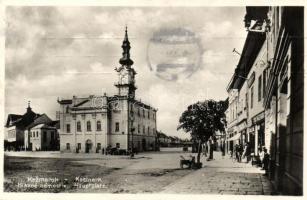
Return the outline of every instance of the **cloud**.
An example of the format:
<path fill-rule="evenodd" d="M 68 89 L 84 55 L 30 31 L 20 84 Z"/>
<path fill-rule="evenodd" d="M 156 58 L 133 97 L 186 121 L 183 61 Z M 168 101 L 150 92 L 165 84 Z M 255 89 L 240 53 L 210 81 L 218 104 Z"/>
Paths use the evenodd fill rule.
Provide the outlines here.
<path fill-rule="evenodd" d="M 58 107 L 56 97 L 70 98 L 74 95 L 81 96 L 92 94 L 101 94 L 106 91 L 108 95 L 113 95 L 117 91 L 113 84 L 119 79 L 113 68 L 120 66 L 118 62 L 122 55 L 121 47 L 124 34 L 125 25 L 128 25 L 128 32 L 131 45 L 131 57 L 134 61 L 134 67 L 136 71 L 137 97 L 159 109 L 158 114 L 158 129 L 168 134 L 185 136 L 176 130 L 179 117 L 189 104 L 208 98 L 225 99 L 227 95 L 225 89 L 238 61 L 239 57 L 231 52 L 233 48 L 242 49 L 246 33 L 242 24 L 245 9 L 233 7 L 166 7 L 162 8 L 156 7 L 29 7 L 7 7 L 6 11 L 5 66 L 5 96 L 6 100 L 5 113 L 24 113 L 27 101 L 31 99 L 33 109 L 41 113 L 47 113 L 53 118 Z M 198 69 L 189 77 L 184 76 L 176 81 L 168 81 L 158 78 L 154 72 L 150 71 L 147 60 L 147 47 L 154 33 L 167 28 L 179 28 L 188 30 L 194 33 L 202 47 L 201 51 L 202 61 Z M 189 58 L 182 56 L 175 61 L 181 63 L 186 63 Z M 152 55 L 155 60 L 158 52 Z"/>

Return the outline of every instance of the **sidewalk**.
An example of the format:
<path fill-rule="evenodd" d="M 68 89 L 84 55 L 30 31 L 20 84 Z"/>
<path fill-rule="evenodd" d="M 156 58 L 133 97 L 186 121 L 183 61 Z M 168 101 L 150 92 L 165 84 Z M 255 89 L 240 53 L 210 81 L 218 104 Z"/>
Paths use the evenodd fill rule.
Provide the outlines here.
<path fill-rule="evenodd" d="M 269 195 L 273 194 L 272 187 L 268 179 L 264 175 L 264 171 L 260 170 L 260 169 L 253 166 L 249 163 L 234 163 L 227 154 L 223 160 L 220 153 L 221 152 L 215 152 L 214 155 L 215 160 L 209 161 L 205 161 L 206 157 L 202 157 L 201 162 L 203 162 L 203 168 L 195 171 L 173 183 L 165 187 L 162 193 L 178 193 L 211 194 L 228 194 L 251 195 Z"/>

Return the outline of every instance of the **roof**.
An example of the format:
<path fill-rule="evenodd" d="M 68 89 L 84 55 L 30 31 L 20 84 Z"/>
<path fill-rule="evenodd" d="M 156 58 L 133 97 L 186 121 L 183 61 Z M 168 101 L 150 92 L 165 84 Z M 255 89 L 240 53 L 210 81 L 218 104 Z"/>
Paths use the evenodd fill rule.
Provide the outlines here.
<path fill-rule="evenodd" d="M 12 126 L 14 124 L 18 121 L 21 120 L 22 116 L 22 115 L 13 114 L 9 114 L 8 117 L 7 121 L 5 126 L 8 127 L 10 126 L 10 122 Z"/>
<path fill-rule="evenodd" d="M 18 126 L 18 127 L 23 129 L 24 128 L 31 124 L 36 118 L 40 116 L 40 114 L 38 114 L 32 111 L 31 107 L 28 107 L 26 113 L 22 115 L 13 114 L 9 114 L 7 119 L 6 126 L 4 127 Z"/>
<path fill-rule="evenodd" d="M 45 114 L 43 114 L 41 115 L 35 119 L 34 120 L 33 122 L 26 127 L 26 129 L 30 129 L 40 124 L 48 124 L 52 122 L 52 120 Z"/>
<path fill-rule="evenodd" d="M 247 76 L 255 61 L 263 45 L 266 38 L 266 35 L 262 33 L 254 32 L 249 32 L 247 36 L 239 62 L 236 68 L 232 78 L 227 88 L 227 92 L 231 89 L 241 89 L 242 86 L 244 82 L 247 78 Z"/>
<path fill-rule="evenodd" d="M 34 129 L 56 129 L 56 127 L 45 124 L 39 124 L 33 127 L 31 128 Z"/>
<path fill-rule="evenodd" d="M 55 127 L 56 129 L 60 129 L 60 120 L 56 120 L 52 121 L 47 125 Z"/>
<path fill-rule="evenodd" d="M 152 107 L 153 106 L 148 105 L 143 102 L 139 100 L 134 100 L 134 104 L 135 103 L 140 106 L 147 109 L 151 109 L 155 111 L 157 111 L 157 109 Z"/>
<path fill-rule="evenodd" d="M 62 100 L 58 100 L 58 103 L 61 104 L 72 104 L 72 100 L 70 99 L 64 99 Z"/>

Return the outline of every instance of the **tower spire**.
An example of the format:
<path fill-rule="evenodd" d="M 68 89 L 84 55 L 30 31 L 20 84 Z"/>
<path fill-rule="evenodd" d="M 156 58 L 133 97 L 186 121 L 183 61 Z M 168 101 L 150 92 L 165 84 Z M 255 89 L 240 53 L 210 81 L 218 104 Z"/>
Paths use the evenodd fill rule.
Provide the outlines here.
<path fill-rule="evenodd" d="M 31 111 L 30 102 L 29 100 L 28 103 L 27 112 L 30 112 Z"/>
<path fill-rule="evenodd" d="M 122 52 L 122 57 L 119 61 L 119 62 L 121 65 L 125 65 L 131 67 L 129 66 L 133 65 L 133 61 L 130 58 L 130 43 L 128 38 L 127 27 L 126 25 L 125 30 L 125 34 L 124 39 L 122 44 L 123 54 Z"/>

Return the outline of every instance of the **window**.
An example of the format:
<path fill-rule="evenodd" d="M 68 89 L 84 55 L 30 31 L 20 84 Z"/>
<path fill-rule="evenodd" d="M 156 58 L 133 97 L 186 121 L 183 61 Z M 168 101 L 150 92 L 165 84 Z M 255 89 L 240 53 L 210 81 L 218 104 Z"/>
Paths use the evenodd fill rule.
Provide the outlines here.
<path fill-rule="evenodd" d="M 70 133 L 70 124 L 66 124 L 66 132 L 69 133 Z"/>
<path fill-rule="evenodd" d="M 77 143 L 77 149 L 80 150 L 81 148 L 81 143 Z"/>
<path fill-rule="evenodd" d="M 120 143 L 116 143 L 116 148 L 120 148 Z"/>
<path fill-rule="evenodd" d="M 36 137 L 38 137 L 38 130 L 36 133 Z"/>
<path fill-rule="evenodd" d="M 66 143 L 66 150 L 70 150 L 70 143 Z"/>
<path fill-rule="evenodd" d="M 97 150 L 100 150 L 101 148 L 101 143 L 97 143 Z"/>
<path fill-rule="evenodd" d="M 138 133 L 140 133 L 140 125 L 138 125 Z"/>
<path fill-rule="evenodd" d="M 81 128 L 81 122 L 79 120 L 77 123 L 77 132 L 81 132 L 82 131 Z"/>
<path fill-rule="evenodd" d="M 51 133 L 51 140 L 55 140 L 55 134 L 53 130 Z"/>
<path fill-rule="evenodd" d="M 119 132 L 119 122 L 116 122 L 115 125 L 115 132 Z"/>
<path fill-rule="evenodd" d="M 30 137 L 33 137 L 33 132 L 31 130 L 30 135 Z"/>
<path fill-rule="evenodd" d="M 96 124 L 97 128 L 96 126 L 97 130 L 97 131 L 101 131 L 101 121 L 97 121 L 97 126 Z"/>
<path fill-rule="evenodd" d="M 145 126 L 143 126 L 143 134 L 145 134 Z"/>
<path fill-rule="evenodd" d="M 147 132 L 149 136 L 150 133 L 150 128 L 149 126 Z"/>
<path fill-rule="evenodd" d="M 69 113 L 69 107 L 67 105 L 66 109 L 66 113 Z"/>
<path fill-rule="evenodd" d="M 45 130 L 43 133 L 43 141 L 44 143 L 47 142 L 47 132 Z"/>
<path fill-rule="evenodd" d="M 262 89 L 262 76 L 260 75 L 258 79 L 258 101 L 261 101 Z"/>
<path fill-rule="evenodd" d="M 87 121 L 87 131 L 91 131 L 91 122 L 89 121 Z"/>
<path fill-rule="evenodd" d="M 251 108 L 253 108 L 253 103 L 254 91 L 254 87 L 251 87 Z"/>
<path fill-rule="evenodd" d="M 266 79 L 266 70 L 264 70 L 263 73 L 263 99 L 265 95 Z"/>

